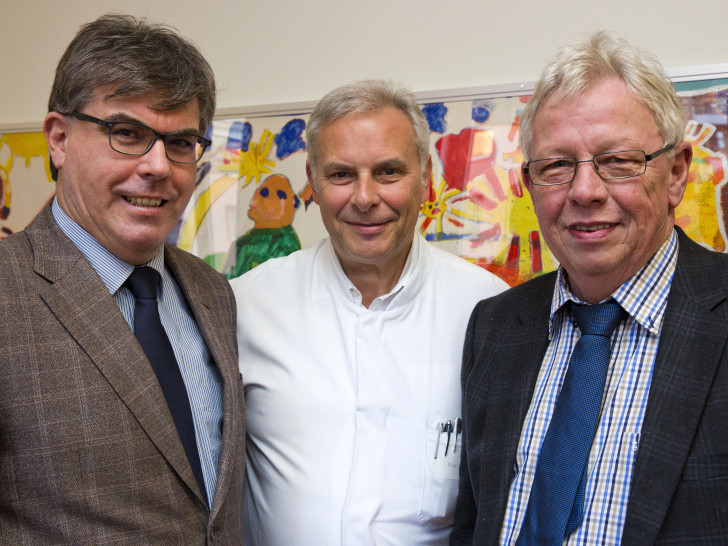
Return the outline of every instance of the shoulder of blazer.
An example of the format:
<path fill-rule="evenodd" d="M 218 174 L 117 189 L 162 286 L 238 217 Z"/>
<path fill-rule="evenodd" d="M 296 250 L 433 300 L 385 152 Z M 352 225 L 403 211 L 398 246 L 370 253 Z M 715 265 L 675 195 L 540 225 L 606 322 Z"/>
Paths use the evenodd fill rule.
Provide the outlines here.
<path fill-rule="evenodd" d="M 515 324 L 539 322 L 548 317 L 556 279 L 556 272 L 550 272 L 509 289 L 499 295 L 483 300 L 477 304 L 471 320 L 476 321 L 480 315 L 493 317 L 498 319 L 499 325 L 497 329 L 501 330 Z"/>
<path fill-rule="evenodd" d="M 671 297 L 673 291 L 684 296 L 698 305 L 713 310 L 725 302 L 728 295 L 728 255 L 708 249 L 692 241 L 680 228 L 676 227 L 679 244 L 679 251 L 676 269 L 671 288 Z"/>
<path fill-rule="evenodd" d="M 226 312 L 235 317 L 235 302 L 229 282 L 222 275 L 201 259 L 170 244 L 165 244 L 165 262 L 191 305 L 201 304 L 210 309 L 215 309 L 219 312 Z"/>

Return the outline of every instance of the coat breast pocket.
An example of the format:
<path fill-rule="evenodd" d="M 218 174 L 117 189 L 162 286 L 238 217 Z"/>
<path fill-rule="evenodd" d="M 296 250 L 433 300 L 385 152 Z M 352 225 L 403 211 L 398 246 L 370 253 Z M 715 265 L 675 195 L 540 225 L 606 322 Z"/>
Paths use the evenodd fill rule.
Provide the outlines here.
<path fill-rule="evenodd" d="M 458 431 L 459 418 L 454 420 L 439 422 L 432 426 L 428 427 L 427 434 L 422 494 L 419 516 L 421 524 L 448 526 L 454 524 L 454 509 L 458 491 L 460 455 L 462 450 L 461 435 Z"/>

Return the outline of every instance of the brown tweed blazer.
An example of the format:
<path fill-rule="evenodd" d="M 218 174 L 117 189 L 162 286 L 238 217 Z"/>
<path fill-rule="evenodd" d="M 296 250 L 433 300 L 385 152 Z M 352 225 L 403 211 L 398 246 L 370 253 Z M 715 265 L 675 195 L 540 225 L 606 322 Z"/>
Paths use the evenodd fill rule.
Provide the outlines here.
<path fill-rule="evenodd" d="M 201 496 L 154 372 L 113 299 L 90 264 L 59 228 L 47 206 L 26 229 L 0 242 L 0 544 L 70 543 L 75 544 L 172 544 L 242 544 L 241 504 L 244 469 L 244 404 L 235 333 L 235 302 L 227 281 L 200 260 L 170 245 L 165 248 L 165 260 L 189 305 L 224 382 L 223 445 L 219 464 L 217 488 L 210 511 Z"/>

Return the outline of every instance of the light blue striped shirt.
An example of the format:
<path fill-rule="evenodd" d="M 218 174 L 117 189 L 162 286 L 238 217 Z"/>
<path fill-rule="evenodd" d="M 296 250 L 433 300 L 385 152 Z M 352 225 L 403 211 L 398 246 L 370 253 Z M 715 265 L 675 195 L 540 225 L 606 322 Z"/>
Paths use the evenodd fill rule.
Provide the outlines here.
<path fill-rule="evenodd" d="M 677 260 L 678 248 L 677 236 L 673 229 L 672 235 L 646 265 L 611 295 L 628 313 L 612 336 L 612 351 L 599 423 L 589 456 L 584 523 L 563 543 L 570 545 L 620 544 L 623 529 L 632 477 L 667 300 Z M 523 426 L 518 448 L 514 480 L 511 487 L 500 540 L 503 545 L 515 544 L 524 518 L 538 457 L 568 365 L 568 361 L 580 334 L 565 304 L 570 300 L 582 303 L 570 290 L 563 269 L 559 269 L 551 309 L 549 333 L 550 343 L 542 362 L 530 407 Z"/>
<path fill-rule="evenodd" d="M 208 499 L 211 505 L 216 485 L 218 464 L 222 443 L 223 406 L 222 401 L 222 380 L 218 370 L 212 361 L 207 347 L 180 288 L 164 263 L 164 249 L 162 248 L 147 265 L 157 270 L 162 278 L 158 296 L 158 304 L 161 321 L 172 345 L 190 401 L 201 465 Z M 135 301 L 130 291 L 122 286 L 135 267 L 123 261 L 111 253 L 67 215 L 54 199 L 52 209 L 54 218 L 61 229 L 89 261 L 115 300 L 132 331 Z"/>

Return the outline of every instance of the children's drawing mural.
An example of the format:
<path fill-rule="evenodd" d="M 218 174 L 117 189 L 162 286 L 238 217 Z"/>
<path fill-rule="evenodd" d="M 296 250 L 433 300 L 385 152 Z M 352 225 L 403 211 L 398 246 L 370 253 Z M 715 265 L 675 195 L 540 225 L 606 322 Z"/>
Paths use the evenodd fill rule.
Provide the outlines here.
<path fill-rule="evenodd" d="M 541 236 L 531 202 L 520 181 L 519 116 L 528 96 L 466 101 L 452 101 L 422 105 L 431 129 L 433 172 L 428 198 L 421 210 L 417 229 L 429 242 L 488 269 L 513 285 L 554 269 L 558 265 Z M 326 234 L 305 173 L 307 114 L 238 119 L 216 119 L 208 134 L 214 143 L 199 165 L 196 190 L 177 228 L 168 241 L 201 257 L 230 279 L 239 276 L 264 261 L 312 245 Z M 693 145 L 694 157 L 685 198 L 676 211 L 676 222 L 693 240 L 722 252 L 728 251 L 728 201 L 726 141 L 728 134 L 728 80 L 677 86 L 689 120 L 685 136 Z M 54 194 L 47 168 L 47 154 L 41 133 L 0 135 L 0 238 L 23 227 Z"/>
<path fill-rule="evenodd" d="M 0 239 L 25 227 L 37 213 L 55 194 L 55 186 L 51 177 L 46 142 L 42 132 L 31 132 L 29 133 L 16 133 L 0 134 Z"/>

